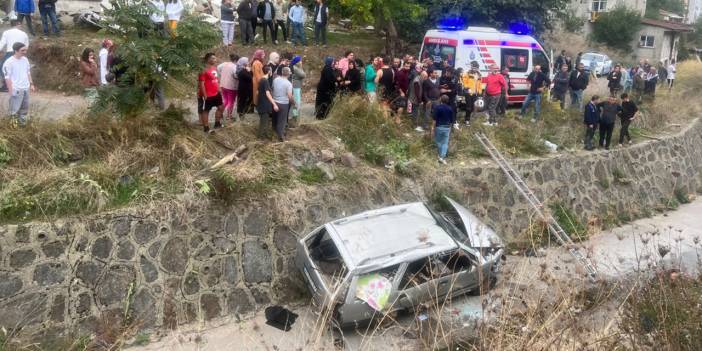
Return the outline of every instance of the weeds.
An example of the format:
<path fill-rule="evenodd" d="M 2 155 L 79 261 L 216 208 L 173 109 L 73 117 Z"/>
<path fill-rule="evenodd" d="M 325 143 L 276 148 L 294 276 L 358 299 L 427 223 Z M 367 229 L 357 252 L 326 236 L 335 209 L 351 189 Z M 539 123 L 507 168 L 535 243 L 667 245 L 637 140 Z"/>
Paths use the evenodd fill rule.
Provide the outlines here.
<path fill-rule="evenodd" d="M 4 139 L 0 138 L 0 168 L 1 168 L 7 164 L 12 160 L 11 151 L 9 147 L 8 142 Z"/>
<path fill-rule="evenodd" d="M 304 183 L 304 184 L 311 185 L 325 183 L 326 179 L 325 173 L 318 167 L 310 167 L 305 166 L 298 168 L 299 174 L 298 179 Z"/>
<path fill-rule="evenodd" d="M 674 191 L 674 196 L 678 203 L 682 204 L 686 204 L 690 203 L 690 200 L 689 195 L 685 189 L 681 188 L 676 188 Z"/>
<path fill-rule="evenodd" d="M 622 316 L 621 325 L 624 338 L 636 349 L 644 348 L 674 350 L 702 350 L 702 305 L 699 300 L 702 295 L 702 278 L 691 278 L 677 272 L 671 272 L 662 272 L 639 288 L 634 291 L 626 301 Z"/>
<path fill-rule="evenodd" d="M 561 203 L 557 202 L 549 205 L 553 217 L 556 221 L 571 238 L 575 241 L 587 241 L 588 235 L 586 228 L 571 209 Z"/>

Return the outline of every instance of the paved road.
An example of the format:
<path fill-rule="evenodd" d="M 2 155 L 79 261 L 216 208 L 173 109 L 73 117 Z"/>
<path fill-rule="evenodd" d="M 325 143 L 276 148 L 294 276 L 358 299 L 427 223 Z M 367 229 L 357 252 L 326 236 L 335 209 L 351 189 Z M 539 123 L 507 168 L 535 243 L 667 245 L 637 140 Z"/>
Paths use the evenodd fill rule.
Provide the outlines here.
<path fill-rule="evenodd" d="M 681 207 L 676 211 L 641 220 L 596 235 L 583 246 L 589 252 L 603 279 L 617 279 L 637 271 L 649 271 L 654 267 L 670 266 L 679 267 L 692 274 L 698 273 L 702 264 L 698 261 L 702 254 L 702 198 Z M 160 340 L 146 346 L 129 349 L 135 351 L 172 350 L 179 351 L 258 350 L 333 350 L 331 334 L 325 332 L 319 341 L 313 334 L 316 317 L 310 306 L 290 306 L 300 316 L 290 332 L 284 332 L 265 324 L 265 318 L 261 312 L 250 320 L 240 321 L 225 319 L 217 321 L 215 325 L 190 325 L 169 333 Z M 495 289 L 489 294 L 495 296 L 508 294 L 516 286 L 526 286 L 537 287 L 528 294 L 549 294 L 548 285 L 543 282 L 537 283 L 540 267 L 546 266 L 553 275 L 565 280 L 582 278 L 566 250 L 558 247 L 546 250 L 541 257 L 524 257 L 510 256 L 507 261 L 505 272 L 511 271 L 508 281 Z M 398 350 L 409 351 L 421 349 L 418 341 L 403 335 L 403 328 L 411 328 L 414 322 L 412 318 L 406 316 L 400 319 L 399 325 L 384 329 L 372 335 L 364 335 L 356 330 L 345 332 L 346 350 Z M 464 297 L 444 309 L 443 318 L 468 330 L 473 330 L 470 322 L 482 315 L 483 302 L 492 300 L 488 297 Z"/>

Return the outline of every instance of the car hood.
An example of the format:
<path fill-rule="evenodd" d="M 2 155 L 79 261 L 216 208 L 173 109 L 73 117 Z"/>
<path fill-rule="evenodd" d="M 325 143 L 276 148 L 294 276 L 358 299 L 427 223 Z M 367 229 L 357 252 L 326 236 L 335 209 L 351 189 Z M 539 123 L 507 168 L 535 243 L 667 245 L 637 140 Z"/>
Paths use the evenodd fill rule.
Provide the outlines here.
<path fill-rule="evenodd" d="M 494 230 L 489 227 L 476 217 L 472 212 L 451 199 L 447 197 L 447 199 L 457 212 L 465 226 L 465 231 L 470 241 L 470 246 L 476 249 L 483 248 L 499 248 L 504 247 L 504 243 Z"/>

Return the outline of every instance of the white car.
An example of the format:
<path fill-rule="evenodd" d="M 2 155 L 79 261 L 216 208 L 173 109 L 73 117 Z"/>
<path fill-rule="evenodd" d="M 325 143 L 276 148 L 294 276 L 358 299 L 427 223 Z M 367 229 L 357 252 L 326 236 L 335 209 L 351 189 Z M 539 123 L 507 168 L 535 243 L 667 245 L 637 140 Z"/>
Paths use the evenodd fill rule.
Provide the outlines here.
<path fill-rule="evenodd" d="M 583 54 L 580 61 L 584 66 L 585 71 L 589 73 L 594 67 L 594 71 L 596 75 L 600 76 L 609 74 L 612 70 L 612 60 L 605 54 L 599 53 L 589 52 L 584 54 Z"/>

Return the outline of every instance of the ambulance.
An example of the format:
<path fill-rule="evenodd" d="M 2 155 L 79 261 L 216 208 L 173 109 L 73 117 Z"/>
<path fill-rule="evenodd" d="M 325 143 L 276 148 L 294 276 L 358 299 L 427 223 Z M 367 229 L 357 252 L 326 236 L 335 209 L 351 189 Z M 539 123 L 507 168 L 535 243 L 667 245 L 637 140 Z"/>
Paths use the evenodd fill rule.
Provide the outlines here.
<path fill-rule="evenodd" d="M 521 103 L 525 100 L 529 88 L 526 79 L 533 69 L 534 65 L 539 64 L 545 74 L 549 77 L 549 60 L 542 45 L 534 38 L 525 34 L 509 33 L 501 32 L 493 28 L 479 27 L 468 27 L 464 29 L 452 28 L 445 28 L 429 30 L 425 35 L 419 58 L 423 61 L 428 58 L 432 58 L 435 70 L 442 70 L 446 67 L 460 68 L 465 72 L 469 71 L 471 62 L 477 61 L 484 81 L 489 72 L 489 67 L 495 63 L 501 69 L 509 68 L 511 83 L 508 103 L 513 104 Z"/>

